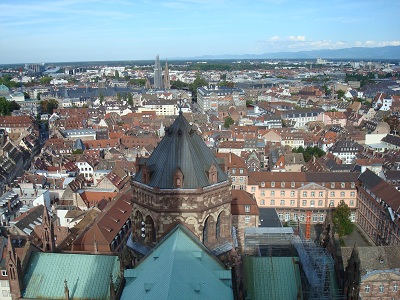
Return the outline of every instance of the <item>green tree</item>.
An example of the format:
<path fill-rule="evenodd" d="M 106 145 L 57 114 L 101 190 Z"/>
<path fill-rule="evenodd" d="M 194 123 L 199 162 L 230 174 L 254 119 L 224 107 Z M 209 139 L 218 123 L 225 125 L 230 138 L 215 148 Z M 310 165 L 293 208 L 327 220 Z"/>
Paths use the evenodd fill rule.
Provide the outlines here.
<path fill-rule="evenodd" d="M 38 101 L 39 100 L 40 102 L 41 98 L 41 92 L 39 92 L 36 97 Z"/>
<path fill-rule="evenodd" d="M 171 83 L 171 89 L 175 89 L 182 90 L 183 88 L 187 88 L 188 86 L 188 84 L 183 82 L 178 79 L 179 80 L 173 81 L 173 80 L 169 83 Z"/>
<path fill-rule="evenodd" d="M 48 114 L 52 114 L 54 109 L 57 109 L 59 104 L 57 100 L 55 99 L 49 99 L 48 101 L 47 99 L 46 108 L 45 106 L 46 111 Z"/>
<path fill-rule="evenodd" d="M 20 105 L 15 101 L 11 101 L 9 106 L 10 112 L 15 111 L 13 110 L 18 110 L 20 109 Z"/>
<path fill-rule="evenodd" d="M 337 91 L 337 95 L 338 99 L 342 99 L 345 93 L 344 91 L 340 89 L 340 90 Z"/>
<path fill-rule="evenodd" d="M 332 216 L 333 218 L 333 222 L 335 230 L 339 235 L 341 237 L 349 234 L 353 232 L 354 226 L 350 219 L 351 213 L 351 211 L 348 205 L 342 200 L 338 206 L 334 211 Z"/>
<path fill-rule="evenodd" d="M 224 87 L 234 88 L 234 82 L 226 81 L 222 81 L 218 83 L 218 86 L 222 87 L 226 86 Z"/>
<path fill-rule="evenodd" d="M 104 100 L 104 96 L 102 92 L 100 92 L 99 95 L 100 104 L 103 104 Z"/>
<path fill-rule="evenodd" d="M 7 98 L 3 97 L 0 97 L 0 115 L 4 116 L 6 115 L 10 115 L 11 111 L 10 110 L 10 102 L 5 99 Z"/>
<path fill-rule="evenodd" d="M 200 73 L 197 73 L 196 78 L 193 82 L 194 83 L 189 84 L 189 89 L 192 93 L 193 98 L 196 102 L 197 100 L 197 88 L 203 86 L 207 86 L 208 84 L 208 82 L 203 78 L 201 78 Z"/>
<path fill-rule="evenodd" d="M 50 83 L 52 79 L 52 77 L 45 76 L 45 77 L 40 78 L 40 83 L 46 85 L 50 84 Z"/>
<path fill-rule="evenodd" d="M 30 96 L 28 92 L 23 92 L 24 96 L 24 99 L 30 99 Z"/>
<path fill-rule="evenodd" d="M 234 124 L 234 120 L 229 116 L 227 118 L 226 116 L 224 123 L 224 127 L 227 129 L 232 125 Z"/>
<path fill-rule="evenodd" d="M 83 154 L 83 150 L 81 149 L 74 149 L 76 150 L 72 150 L 72 154 L 75 155 L 79 154 Z"/>
<path fill-rule="evenodd" d="M 133 97 L 131 93 L 128 93 L 128 100 L 127 101 L 130 106 L 133 106 Z"/>

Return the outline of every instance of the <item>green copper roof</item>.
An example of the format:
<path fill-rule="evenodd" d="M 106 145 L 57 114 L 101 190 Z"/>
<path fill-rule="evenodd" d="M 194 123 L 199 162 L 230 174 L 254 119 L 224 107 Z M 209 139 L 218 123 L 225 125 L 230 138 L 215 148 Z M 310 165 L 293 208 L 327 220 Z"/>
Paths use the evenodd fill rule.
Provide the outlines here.
<path fill-rule="evenodd" d="M 152 187 L 157 187 L 161 189 L 169 189 L 174 188 L 173 178 L 177 169 L 180 169 L 183 175 L 183 189 L 194 189 L 211 185 L 209 181 L 208 172 L 212 164 L 217 168 L 217 182 L 222 182 L 228 179 L 227 175 L 220 167 L 213 152 L 207 146 L 200 136 L 196 132 L 181 113 L 180 113 L 171 126 L 166 129 L 165 135 L 146 162 L 146 164 L 151 172 L 150 180 L 147 184 Z M 133 177 L 136 182 L 142 182 L 142 169 Z"/>
<path fill-rule="evenodd" d="M 118 277 L 120 265 L 117 256 L 101 255 L 73 254 L 49 253 L 38 253 L 32 253 L 27 269 L 24 275 L 23 282 L 25 288 L 23 292 L 23 298 L 36 299 L 65 299 L 64 288 L 64 282 L 66 279 L 69 291 L 70 299 L 108 299 L 110 287 L 110 274 L 112 274 L 116 289 L 120 281 Z"/>
<path fill-rule="evenodd" d="M 246 300 L 265 299 L 273 299 L 277 300 L 296 299 L 299 291 L 301 292 L 301 283 L 299 267 L 299 259 L 296 257 L 244 257 L 243 261 L 244 271 L 244 286 L 245 298 Z"/>
<path fill-rule="evenodd" d="M 166 300 L 185 299 L 233 299 L 233 291 L 231 285 L 231 271 L 226 269 L 224 265 L 209 252 L 193 235 L 188 229 L 179 223 L 165 238 L 162 242 L 133 269 L 125 270 L 124 276 L 126 280 L 126 284 L 122 293 L 121 300 L 139 299 L 143 300 L 148 299 Z"/>

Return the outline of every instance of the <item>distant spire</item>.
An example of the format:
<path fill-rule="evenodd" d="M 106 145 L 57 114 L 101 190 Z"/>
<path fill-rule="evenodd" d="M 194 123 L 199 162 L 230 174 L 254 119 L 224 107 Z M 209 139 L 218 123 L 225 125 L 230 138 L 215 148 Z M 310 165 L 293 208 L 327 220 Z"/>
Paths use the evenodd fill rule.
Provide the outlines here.
<path fill-rule="evenodd" d="M 169 75 L 169 71 L 167 59 L 166 58 L 166 62 L 164 72 L 164 88 L 167 90 L 171 88 Z"/>

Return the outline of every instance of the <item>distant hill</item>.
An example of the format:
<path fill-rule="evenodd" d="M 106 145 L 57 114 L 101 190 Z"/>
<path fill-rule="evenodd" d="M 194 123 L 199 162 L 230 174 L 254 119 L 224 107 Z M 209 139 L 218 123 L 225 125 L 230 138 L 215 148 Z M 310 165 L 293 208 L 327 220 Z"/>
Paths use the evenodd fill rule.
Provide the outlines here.
<path fill-rule="evenodd" d="M 248 54 L 234 55 L 230 54 L 222 55 L 207 55 L 195 57 L 191 57 L 190 59 L 202 60 L 213 59 L 315 59 L 319 58 L 328 59 L 360 59 L 367 60 L 365 59 L 376 60 L 396 60 L 400 59 L 400 46 L 387 46 L 385 47 L 377 47 L 373 48 L 367 47 L 358 47 L 339 49 L 330 49 L 306 51 L 290 52 L 282 52 L 258 54 Z"/>

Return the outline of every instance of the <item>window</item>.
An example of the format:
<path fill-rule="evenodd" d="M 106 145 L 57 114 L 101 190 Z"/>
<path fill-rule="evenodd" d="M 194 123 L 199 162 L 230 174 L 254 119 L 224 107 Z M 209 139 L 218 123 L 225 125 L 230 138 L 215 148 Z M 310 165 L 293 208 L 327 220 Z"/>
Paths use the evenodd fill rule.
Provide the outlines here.
<path fill-rule="evenodd" d="M 294 213 L 293 217 L 294 221 L 298 221 L 298 214 L 296 213 Z"/>
<path fill-rule="evenodd" d="M 393 286 L 393 291 L 396 292 L 398 291 L 398 285 L 396 282 Z"/>
<path fill-rule="evenodd" d="M 307 204 L 307 200 L 303 200 L 302 203 L 303 206 L 306 206 Z"/>
<path fill-rule="evenodd" d="M 315 197 L 315 192 L 311 192 L 311 197 Z"/>
<path fill-rule="evenodd" d="M 335 200 L 330 200 L 330 204 L 329 205 L 330 207 L 334 207 L 335 206 L 334 201 Z"/>
<path fill-rule="evenodd" d="M 243 172 L 243 169 L 239 169 L 239 174 L 243 174 L 244 170 Z"/>
<path fill-rule="evenodd" d="M 335 192 L 333 191 L 331 191 L 330 194 L 331 197 L 335 197 Z"/>
<path fill-rule="evenodd" d="M 271 182 L 271 187 L 275 187 L 275 182 Z"/>
<path fill-rule="evenodd" d="M 323 197 L 323 192 L 321 190 L 319 193 L 319 197 Z"/>
<path fill-rule="evenodd" d="M 350 206 L 354 206 L 354 200 L 350 200 Z"/>
<path fill-rule="evenodd" d="M 261 205 L 265 205 L 265 200 L 263 198 L 261 201 Z"/>
<path fill-rule="evenodd" d="M 280 220 L 283 220 L 283 214 L 281 213 L 279 213 L 278 216 Z"/>
<path fill-rule="evenodd" d="M 255 192 L 256 190 L 256 188 L 255 187 L 251 187 L 251 192 Z"/>
<path fill-rule="evenodd" d="M 2 270 L 2 276 L 7 276 L 7 271 L 6 270 Z"/>
<path fill-rule="evenodd" d="M 319 216 L 319 221 L 322 222 L 324 221 L 324 215 L 322 214 L 320 215 Z"/>
<path fill-rule="evenodd" d="M 300 216 L 300 221 L 303 222 L 305 218 L 305 216 L 306 215 L 302 214 Z"/>
<path fill-rule="evenodd" d="M 285 200 L 280 200 L 280 205 L 283 206 L 285 205 Z"/>
<path fill-rule="evenodd" d="M 281 191 L 280 194 L 281 196 L 285 196 L 285 191 Z"/>
<path fill-rule="evenodd" d="M 273 196 L 275 196 L 275 191 L 271 191 L 270 195 Z"/>
<path fill-rule="evenodd" d="M 261 182 L 261 187 L 265 187 L 265 182 Z"/>
<path fill-rule="evenodd" d="M 3 297 L 7 297 L 8 295 L 8 291 L 7 290 L 3 290 L 2 293 Z"/>
<path fill-rule="evenodd" d="M 289 221 L 290 219 L 290 213 L 286 213 L 285 216 L 285 221 Z"/>
<path fill-rule="evenodd" d="M 318 200 L 318 206 L 323 206 L 323 200 Z"/>
<path fill-rule="evenodd" d="M 335 183 L 333 181 L 331 184 L 331 188 L 335 188 Z"/>
<path fill-rule="evenodd" d="M 248 213 L 250 212 L 250 205 L 245 205 L 245 212 Z"/>
<path fill-rule="evenodd" d="M 313 200 L 310 201 L 310 206 L 313 206 L 311 207 L 315 206 L 315 201 Z"/>
<path fill-rule="evenodd" d="M 369 293 L 370 291 L 370 286 L 368 285 L 366 285 L 364 289 L 365 294 L 366 293 Z"/>
<path fill-rule="evenodd" d="M 234 168 L 232 168 L 232 174 L 236 174 L 236 169 Z"/>
<path fill-rule="evenodd" d="M 285 187 L 285 182 L 281 182 L 281 187 Z"/>
<path fill-rule="evenodd" d="M 244 182 L 244 177 L 239 177 L 239 181 L 242 182 Z"/>
<path fill-rule="evenodd" d="M 290 205 L 293 206 L 294 206 L 295 202 L 294 200 L 290 200 Z"/>
<path fill-rule="evenodd" d="M 353 197 L 355 196 L 355 192 L 350 192 L 350 196 Z"/>
<path fill-rule="evenodd" d="M 307 192 L 303 192 L 303 197 L 307 197 Z"/>
<path fill-rule="evenodd" d="M 291 187 L 295 187 L 295 182 L 291 182 Z"/>
<path fill-rule="evenodd" d="M 271 200 L 270 201 L 270 205 L 275 205 L 275 201 L 273 199 Z"/>
<path fill-rule="evenodd" d="M 345 183 L 342 182 L 341 184 L 341 188 L 345 188 Z"/>
<path fill-rule="evenodd" d="M 351 188 L 355 188 L 355 183 L 353 181 L 351 184 Z"/>
<path fill-rule="evenodd" d="M 384 286 L 382 283 L 379 287 L 379 292 L 382 293 L 384 292 Z"/>
<path fill-rule="evenodd" d="M 343 197 L 345 197 L 345 192 L 341 191 L 343 192 L 340 192 L 340 196 Z"/>
<path fill-rule="evenodd" d="M 265 191 L 261 191 L 261 196 L 265 196 Z"/>
<path fill-rule="evenodd" d="M 245 217 L 245 222 L 246 224 L 250 223 L 250 217 L 251 216 L 247 215 Z"/>
<path fill-rule="evenodd" d="M 312 222 L 317 222 L 318 219 L 318 215 L 314 214 L 313 214 L 312 218 Z"/>

